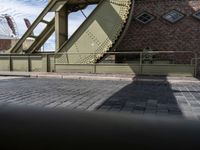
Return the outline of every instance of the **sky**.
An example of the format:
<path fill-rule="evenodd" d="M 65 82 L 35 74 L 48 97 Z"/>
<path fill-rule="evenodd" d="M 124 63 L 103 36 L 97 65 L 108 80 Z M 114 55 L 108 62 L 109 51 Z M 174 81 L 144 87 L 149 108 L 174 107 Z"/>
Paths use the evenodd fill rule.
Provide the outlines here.
<path fill-rule="evenodd" d="M 19 36 L 22 36 L 27 29 L 23 20 L 25 18 L 29 19 L 31 23 L 33 22 L 43 9 L 44 9 L 48 2 L 48 0 L 0 0 L 0 14 L 7 14 L 12 16 L 15 21 L 17 25 Z M 72 35 L 73 33 L 80 25 L 85 19 L 85 18 L 81 12 L 79 10 L 79 12 L 71 14 L 70 13 L 69 20 L 69 35 Z M 55 45 L 55 39 L 53 35 L 45 45 L 45 49 L 54 49 Z M 84 10 L 83 11 L 87 17 L 92 11 L 95 7 L 96 6 L 89 6 Z M 39 26 L 35 31 L 36 33 L 40 31 L 42 27 L 43 26 Z M 49 17 L 54 14 L 51 14 L 47 17 Z"/>

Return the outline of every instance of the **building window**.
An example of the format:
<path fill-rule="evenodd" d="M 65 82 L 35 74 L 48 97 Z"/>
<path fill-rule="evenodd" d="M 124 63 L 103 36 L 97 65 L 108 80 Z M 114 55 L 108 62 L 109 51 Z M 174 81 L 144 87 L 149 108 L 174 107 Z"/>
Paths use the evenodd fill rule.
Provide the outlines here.
<path fill-rule="evenodd" d="M 200 20 L 200 10 L 192 15 L 194 16 L 194 17 Z"/>
<path fill-rule="evenodd" d="M 150 22 L 154 19 L 154 16 L 148 13 L 148 12 L 144 12 L 140 14 L 141 15 L 136 16 L 136 20 L 140 22 L 141 23 L 146 24 Z"/>
<path fill-rule="evenodd" d="M 175 23 L 183 18 L 185 16 L 183 14 L 175 10 L 173 10 L 171 11 L 161 17 L 164 17 L 162 18 L 172 23 Z"/>

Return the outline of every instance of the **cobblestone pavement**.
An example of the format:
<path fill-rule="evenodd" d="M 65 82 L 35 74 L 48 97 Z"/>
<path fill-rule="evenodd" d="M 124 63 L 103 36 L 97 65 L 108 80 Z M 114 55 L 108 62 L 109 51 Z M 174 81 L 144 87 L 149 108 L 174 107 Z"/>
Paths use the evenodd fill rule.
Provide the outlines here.
<path fill-rule="evenodd" d="M 134 81 L 98 81 L 55 79 L 18 78 L 14 78 L 0 77 L 0 103 L 1 107 L 8 106 L 30 106 L 52 108 L 65 108 L 83 110 L 92 111 L 96 110 L 105 111 L 122 112 L 138 114 L 162 115 L 183 117 L 189 119 L 200 119 L 200 82 L 186 82 L 188 83 L 178 82 L 170 83 L 167 81 L 150 81 L 152 80 L 144 81 L 140 80 Z"/>

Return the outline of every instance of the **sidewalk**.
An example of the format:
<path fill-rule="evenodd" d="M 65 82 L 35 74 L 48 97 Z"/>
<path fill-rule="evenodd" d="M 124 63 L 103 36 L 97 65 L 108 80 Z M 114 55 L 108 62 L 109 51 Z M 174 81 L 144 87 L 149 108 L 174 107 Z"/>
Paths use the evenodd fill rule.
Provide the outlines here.
<path fill-rule="evenodd" d="M 200 80 L 196 79 L 198 78 L 190 77 L 185 77 L 179 76 L 175 77 L 171 76 L 139 76 L 132 74 L 100 74 L 76 73 L 60 73 L 34 72 L 14 72 L 0 71 L 0 76 L 16 76 L 21 77 L 40 78 L 49 78 L 66 79 L 85 80 L 105 80 L 124 81 L 151 81 L 164 82 L 164 81 L 172 83 L 194 83 L 200 83 Z"/>
<path fill-rule="evenodd" d="M 4 108 L 6 106 L 24 106 L 60 109 L 58 108 L 67 109 L 73 109 L 87 111 L 102 111 L 148 115 L 180 117 L 191 119 L 200 120 L 200 82 L 198 79 L 189 77 L 175 77 L 153 76 L 144 76 L 101 74 L 73 74 L 41 73 L 18 73 L 16 72 L 8 73 L 3 72 L 0 77 L 0 96 L 1 94 L 0 103 L 0 107 Z"/>
<path fill-rule="evenodd" d="M 69 79 L 87 80 L 117 80 L 132 81 L 135 76 L 136 75 L 132 75 L 114 74 L 96 74 L 78 73 L 55 73 L 37 72 L 14 72 L 0 71 L 0 76 L 19 76 L 23 77 L 40 78 L 46 78 Z"/>

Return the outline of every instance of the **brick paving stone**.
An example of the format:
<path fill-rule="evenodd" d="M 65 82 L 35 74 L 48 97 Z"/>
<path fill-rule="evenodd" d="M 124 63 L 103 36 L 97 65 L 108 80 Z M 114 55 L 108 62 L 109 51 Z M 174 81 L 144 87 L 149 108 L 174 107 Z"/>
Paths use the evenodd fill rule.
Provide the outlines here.
<path fill-rule="evenodd" d="M 132 112 L 133 111 L 133 107 L 123 107 L 121 111 L 124 112 Z"/>
<path fill-rule="evenodd" d="M 49 104 L 44 107 L 50 108 L 53 108 L 60 104 L 60 102 L 53 102 Z"/>
<path fill-rule="evenodd" d="M 67 101 L 65 102 L 61 103 L 63 104 L 57 105 L 58 109 L 59 107 L 62 108 L 66 107 L 73 103 L 72 101 Z"/>
<path fill-rule="evenodd" d="M 147 102 L 147 106 L 151 106 L 154 107 L 155 106 L 156 108 L 157 104 L 157 100 L 148 100 Z"/>
<path fill-rule="evenodd" d="M 134 106 L 134 110 L 143 111 L 144 111 L 146 107 L 146 103 L 144 102 L 136 102 L 136 105 Z"/>
<path fill-rule="evenodd" d="M 159 110 L 167 109 L 166 110 L 168 109 L 168 105 L 164 104 L 158 104 L 157 107 L 158 111 Z"/>
<path fill-rule="evenodd" d="M 195 113 L 200 114 L 200 107 L 192 107 L 192 111 Z"/>
<path fill-rule="evenodd" d="M 179 105 L 179 108 L 183 111 L 191 111 L 192 109 L 192 107 L 188 105 Z"/>
<path fill-rule="evenodd" d="M 111 109 L 111 106 L 103 106 L 98 109 L 100 110 L 106 110 L 107 111 Z"/>
<path fill-rule="evenodd" d="M 140 110 L 134 110 L 133 113 L 138 115 L 139 114 L 144 114 L 144 111 Z"/>
<path fill-rule="evenodd" d="M 146 109 L 144 113 L 147 114 L 156 114 L 156 109 Z"/>
<path fill-rule="evenodd" d="M 188 118 L 197 119 L 197 115 L 192 111 L 191 110 L 187 111 L 182 111 L 183 116 L 187 117 Z"/>
<path fill-rule="evenodd" d="M 125 105 L 123 107 L 124 110 L 133 110 L 133 108 L 134 108 L 136 104 L 132 102 L 129 102 L 125 103 Z"/>
<path fill-rule="evenodd" d="M 157 110 L 157 114 L 168 114 L 168 109 L 159 109 L 161 110 Z"/>
<path fill-rule="evenodd" d="M 179 116 L 190 119 L 194 118 L 200 119 L 200 83 L 191 82 L 183 83 L 169 83 L 163 80 L 158 82 L 154 81 L 116 81 L 97 81 L 93 80 L 89 81 L 85 80 L 53 79 L 15 78 L 3 79 L 0 78 L 0 106 L 3 107 L 8 105 L 41 107 L 74 109 L 92 111 L 103 111 L 126 112 L 136 114 L 146 114 L 174 116 Z"/>
<path fill-rule="evenodd" d="M 191 107 L 195 107 L 199 108 L 200 106 L 200 104 L 198 103 L 193 103 L 191 104 L 190 102 Z"/>

